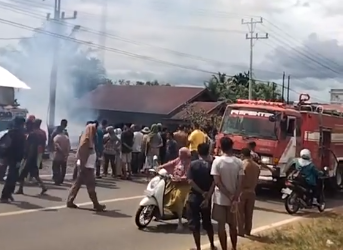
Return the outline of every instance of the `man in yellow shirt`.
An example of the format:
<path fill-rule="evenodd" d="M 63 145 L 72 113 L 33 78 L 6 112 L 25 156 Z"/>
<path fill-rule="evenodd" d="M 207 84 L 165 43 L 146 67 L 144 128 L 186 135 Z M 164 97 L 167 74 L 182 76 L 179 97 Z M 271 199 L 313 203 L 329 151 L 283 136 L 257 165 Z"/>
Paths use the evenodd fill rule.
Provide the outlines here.
<path fill-rule="evenodd" d="M 192 132 L 188 137 L 189 149 L 191 152 L 192 160 L 194 160 L 198 159 L 198 154 L 197 149 L 199 145 L 206 142 L 206 134 L 201 131 L 200 128 L 199 124 L 196 123 L 195 122 L 193 127 L 194 129 Z"/>

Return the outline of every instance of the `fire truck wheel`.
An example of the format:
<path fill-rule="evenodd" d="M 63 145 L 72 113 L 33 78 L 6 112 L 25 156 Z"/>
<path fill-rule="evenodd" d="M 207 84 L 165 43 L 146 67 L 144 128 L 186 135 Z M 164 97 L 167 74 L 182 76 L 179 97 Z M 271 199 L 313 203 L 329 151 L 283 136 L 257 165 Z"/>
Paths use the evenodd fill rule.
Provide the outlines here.
<path fill-rule="evenodd" d="M 338 191 L 342 189 L 343 189 L 343 163 L 339 163 L 339 164 L 336 170 L 335 176 L 332 177 L 328 179 L 326 179 L 326 184 L 327 190 L 328 190 L 330 194 L 334 194 Z"/>

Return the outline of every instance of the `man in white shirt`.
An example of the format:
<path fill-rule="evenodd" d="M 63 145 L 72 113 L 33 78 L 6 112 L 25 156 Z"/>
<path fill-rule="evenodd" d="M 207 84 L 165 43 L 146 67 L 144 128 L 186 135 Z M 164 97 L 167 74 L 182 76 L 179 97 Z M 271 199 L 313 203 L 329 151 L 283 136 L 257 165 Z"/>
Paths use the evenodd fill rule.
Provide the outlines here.
<path fill-rule="evenodd" d="M 134 133 L 133 143 L 132 152 L 132 157 L 131 166 L 132 172 L 133 174 L 137 174 L 140 170 L 141 169 L 143 164 L 141 152 L 141 148 L 143 139 L 143 134 L 140 130 L 138 126 L 135 126 L 134 124 L 130 127 L 133 128 L 135 132 Z"/>
<path fill-rule="evenodd" d="M 242 186 L 242 180 L 244 175 L 243 162 L 232 154 L 233 141 L 227 137 L 223 137 L 220 141 L 220 145 L 223 155 L 215 158 L 212 165 L 211 174 L 213 176 L 216 187 L 215 188 L 213 196 L 213 204 L 212 219 L 218 222 L 218 235 L 222 249 L 228 249 L 227 244 L 227 236 L 225 226 L 227 224 L 229 225 L 231 242 L 233 250 L 237 250 L 237 241 L 238 237 L 237 228 L 238 204 Z"/>

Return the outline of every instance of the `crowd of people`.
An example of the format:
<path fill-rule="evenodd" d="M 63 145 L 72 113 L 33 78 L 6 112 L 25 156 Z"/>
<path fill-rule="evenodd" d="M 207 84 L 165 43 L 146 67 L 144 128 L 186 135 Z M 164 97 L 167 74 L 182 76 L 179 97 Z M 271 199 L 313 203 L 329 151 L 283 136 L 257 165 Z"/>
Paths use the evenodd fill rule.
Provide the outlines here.
<path fill-rule="evenodd" d="M 109 125 L 106 119 L 99 123 L 95 121 L 89 121 L 80 136 L 73 177 L 74 181 L 67 199 L 67 208 L 78 208 L 74 201 L 82 184 L 86 185 L 88 193 L 96 211 L 104 211 L 106 207 L 99 203 L 96 192 L 96 178 L 107 177 L 111 166 L 111 176 L 115 178 L 130 179 L 134 175 L 154 166 L 154 158 L 157 157 L 160 167 L 165 169 L 172 174 L 172 181 L 166 186 L 165 199 L 165 207 L 176 213 L 179 218 L 178 230 L 182 228 L 182 218 L 186 207 L 187 218 L 195 240 L 196 249 L 200 249 L 200 221 L 206 231 L 214 250 L 212 218 L 218 222 L 218 233 L 222 249 L 227 249 L 225 225 L 229 224 L 232 247 L 236 249 L 238 235 L 250 235 L 252 226 L 252 217 L 255 199 L 255 188 L 257 184 L 260 168 L 253 158 L 259 157 L 254 152 L 255 143 L 250 143 L 247 148 L 242 150 L 242 161 L 232 154 L 233 141 L 225 136 L 220 141 L 220 145 L 223 155 L 213 159 L 212 155 L 213 147 L 213 141 L 209 135 L 202 130 L 198 124 L 194 124 L 191 130 L 184 126 L 180 126 L 178 130 L 173 132 L 169 131 L 160 124 L 153 124 L 150 128 L 134 125 L 115 128 Z M 0 141 L 0 157 L 6 160 L 7 176 L 1 195 L 1 201 L 6 203 L 14 200 L 13 194 L 24 194 L 24 182 L 28 176 L 35 179 L 42 189 L 41 194 L 47 193 L 47 188 L 39 177 L 39 169 L 47 139 L 52 156 L 53 180 L 56 186 L 63 184 L 65 178 L 68 158 L 71 150 L 66 120 L 62 120 L 49 137 L 40 128 L 41 120 L 31 117 L 26 121 L 22 118 L 16 117 L 13 126 Z M 14 190 L 18 181 L 20 185 L 16 193 Z"/>
<path fill-rule="evenodd" d="M 177 230 L 182 230 L 182 219 L 185 210 L 189 226 L 192 232 L 197 250 L 201 249 L 200 238 L 200 225 L 206 231 L 211 245 L 211 249 L 216 249 L 214 242 L 214 232 L 212 223 L 212 219 L 218 223 L 218 235 L 222 249 L 228 249 L 227 238 L 225 227 L 228 223 L 230 237 L 232 245 L 232 249 L 237 249 L 237 242 L 238 236 L 242 236 L 251 235 L 253 214 L 254 206 L 256 197 L 255 190 L 260 172 L 260 167 L 256 160 L 257 155 L 253 150 L 256 145 L 254 142 L 250 142 L 241 152 L 241 158 L 237 158 L 233 153 L 233 141 L 227 137 L 220 138 L 220 147 L 223 154 L 214 158 L 211 153 L 210 144 L 199 140 L 197 146 L 195 142 L 193 149 L 189 146 L 180 148 L 178 158 L 159 167 L 168 171 L 172 176 L 171 182 L 167 183 L 164 199 L 165 201 L 164 207 L 177 214 L 179 221 Z M 192 139 L 191 134 L 187 138 Z"/>

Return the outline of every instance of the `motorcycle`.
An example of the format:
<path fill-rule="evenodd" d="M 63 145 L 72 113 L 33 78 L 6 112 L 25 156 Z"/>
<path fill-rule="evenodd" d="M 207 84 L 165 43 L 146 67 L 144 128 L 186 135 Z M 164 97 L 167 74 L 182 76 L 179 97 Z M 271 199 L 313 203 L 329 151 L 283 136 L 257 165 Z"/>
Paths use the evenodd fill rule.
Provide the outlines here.
<path fill-rule="evenodd" d="M 135 223 L 139 229 L 143 229 L 147 227 L 153 219 L 165 221 L 170 220 L 174 220 L 178 218 L 177 214 L 165 209 L 163 205 L 165 201 L 163 201 L 166 185 L 171 179 L 171 177 L 165 169 L 161 169 L 157 173 L 155 169 L 149 169 L 150 173 L 156 175 L 150 181 L 147 186 L 146 190 L 144 192 L 145 196 L 140 202 L 139 207 L 136 213 L 135 218 Z"/>
<path fill-rule="evenodd" d="M 300 181 L 290 176 L 286 182 L 286 188 L 283 188 L 281 192 L 282 194 L 282 199 L 286 201 L 284 201 L 285 208 L 288 214 L 293 214 L 297 213 L 301 209 L 311 209 L 317 206 L 319 212 L 323 212 L 325 209 L 324 185 L 324 180 L 328 175 L 328 169 L 326 166 L 324 169 L 324 176 L 319 178 L 318 183 L 320 191 L 319 197 L 318 204 L 313 204 L 313 194 L 312 190 L 305 185 L 304 181 Z"/>

